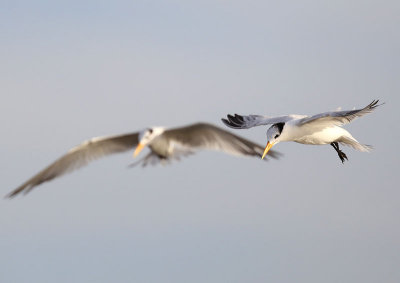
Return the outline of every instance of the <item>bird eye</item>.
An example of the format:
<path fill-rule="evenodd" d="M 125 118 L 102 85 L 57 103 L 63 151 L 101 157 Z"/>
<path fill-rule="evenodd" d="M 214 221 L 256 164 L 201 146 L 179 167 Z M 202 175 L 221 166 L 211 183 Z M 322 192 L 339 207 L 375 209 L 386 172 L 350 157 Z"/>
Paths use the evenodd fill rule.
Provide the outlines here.
<path fill-rule="evenodd" d="M 275 139 L 279 137 L 279 134 L 276 134 L 274 138 L 275 138 Z"/>
<path fill-rule="evenodd" d="M 154 129 L 149 128 L 151 129 L 148 129 L 149 133 L 152 134 L 153 130 Z"/>

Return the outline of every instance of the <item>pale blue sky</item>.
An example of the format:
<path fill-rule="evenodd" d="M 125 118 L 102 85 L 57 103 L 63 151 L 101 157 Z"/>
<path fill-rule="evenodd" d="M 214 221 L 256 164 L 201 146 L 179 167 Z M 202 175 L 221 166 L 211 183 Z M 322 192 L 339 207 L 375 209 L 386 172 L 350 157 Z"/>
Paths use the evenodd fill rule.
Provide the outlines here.
<path fill-rule="evenodd" d="M 29 195 L 11 200 L 0 200 L 0 282 L 400 282 L 400 201 L 398 164 L 400 67 L 400 4 L 395 1 L 177 1 L 6 1 L 0 4 L 0 127 L 2 132 L 0 169 L 2 173 L 0 195 L 6 194 L 73 146 L 90 137 L 136 131 L 151 125 L 176 126 L 203 121 L 223 126 L 219 119 L 229 113 L 280 115 L 285 114 L 312 114 L 338 108 L 363 107 L 377 97 L 387 103 L 372 114 L 346 126 L 360 142 L 375 145 L 373 153 L 361 153 L 345 147 L 349 160 L 343 166 L 331 146 L 308 146 L 292 143 L 281 143 L 275 148 L 285 154 L 281 160 L 266 163 L 250 158 L 237 158 L 221 154 L 203 152 L 167 167 L 125 169 L 132 161 L 130 153 L 104 159 L 72 174 L 40 186 Z M 262 144 L 266 143 L 265 128 L 235 132 Z"/>

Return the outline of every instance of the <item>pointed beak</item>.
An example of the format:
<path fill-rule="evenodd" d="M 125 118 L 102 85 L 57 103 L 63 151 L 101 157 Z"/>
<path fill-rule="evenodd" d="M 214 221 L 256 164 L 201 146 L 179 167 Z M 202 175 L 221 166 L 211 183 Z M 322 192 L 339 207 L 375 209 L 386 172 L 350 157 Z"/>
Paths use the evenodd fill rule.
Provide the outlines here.
<path fill-rule="evenodd" d="M 262 154 L 262 159 L 264 159 L 264 158 L 270 149 L 271 149 L 274 144 L 269 142 L 269 140 L 265 148 L 263 155 Z"/>
<path fill-rule="evenodd" d="M 145 146 L 141 143 L 139 143 L 136 148 L 133 154 L 133 157 L 135 157 L 141 152 L 144 147 Z"/>

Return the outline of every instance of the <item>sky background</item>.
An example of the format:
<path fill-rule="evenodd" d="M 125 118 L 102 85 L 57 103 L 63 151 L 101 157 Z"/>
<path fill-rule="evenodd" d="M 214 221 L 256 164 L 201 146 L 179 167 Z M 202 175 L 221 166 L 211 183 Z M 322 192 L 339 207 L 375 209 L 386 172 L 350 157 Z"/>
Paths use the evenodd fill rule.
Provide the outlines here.
<path fill-rule="evenodd" d="M 0 194 L 5 195 L 74 146 L 91 137 L 137 131 L 149 126 L 175 127 L 201 121 L 223 126 L 220 119 L 228 113 L 277 115 L 288 114 L 311 114 L 342 108 L 363 107 L 376 98 L 387 103 L 374 112 L 345 126 L 359 141 L 376 147 L 370 154 L 343 148 L 350 160 L 343 165 L 332 147 L 282 143 L 274 148 L 285 155 L 278 161 L 263 162 L 256 158 L 238 158 L 219 153 L 203 152 L 169 166 L 125 169 L 132 161 L 131 152 L 102 159 L 79 171 L 42 185 L 24 197 L 0 200 L 0 282 L 400 282 L 399 112 L 400 92 L 400 1 L 60 1 L 14 1 L 0 2 L 0 127 L 1 131 Z M 265 146 L 267 128 L 259 127 L 235 132 Z"/>

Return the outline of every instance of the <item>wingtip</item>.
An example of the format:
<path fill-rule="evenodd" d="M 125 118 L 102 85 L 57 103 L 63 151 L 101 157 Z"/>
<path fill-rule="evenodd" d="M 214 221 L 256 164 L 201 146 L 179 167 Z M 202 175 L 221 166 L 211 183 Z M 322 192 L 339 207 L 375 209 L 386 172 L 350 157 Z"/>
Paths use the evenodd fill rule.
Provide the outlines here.
<path fill-rule="evenodd" d="M 4 196 L 4 199 L 12 199 L 19 193 L 17 192 L 13 191 Z"/>
<path fill-rule="evenodd" d="M 381 103 L 376 105 L 376 107 L 379 106 L 386 104 L 385 102 L 381 102 Z M 379 100 L 380 99 L 376 100 L 378 104 Z"/>
<path fill-rule="evenodd" d="M 17 188 L 12 191 L 5 196 L 4 198 L 11 199 L 15 198 L 17 195 L 21 195 L 21 194 L 25 196 L 27 194 L 32 190 L 34 186 L 28 186 L 24 184 Z"/>
<path fill-rule="evenodd" d="M 229 127 L 231 127 L 231 126 L 228 120 L 223 118 L 220 120 L 224 123 L 223 124 Z"/>
<path fill-rule="evenodd" d="M 236 113 L 235 116 L 233 116 L 229 114 L 227 114 L 227 119 L 221 118 L 222 122 L 227 126 L 234 129 L 238 129 L 242 126 L 241 125 L 242 122 L 236 118 Z"/>
<path fill-rule="evenodd" d="M 244 122 L 244 120 L 243 116 L 235 113 L 234 115 L 236 119 L 242 122 Z"/>
<path fill-rule="evenodd" d="M 227 116 L 228 120 L 226 121 L 228 122 L 230 127 L 236 129 L 241 129 L 243 128 L 244 120 L 243 116 L 238 114 L 230 115 L 229 113 Z"/>
<path fill-rule="evenodd" d="M 379 106 L 381 106 L 385 104 L 385 102 L 383 102 L 379 104 L 378 104 L 380 100 L 379 99 L 375 99 L 365 108 L 372 110 L 373 110 Z"/>

